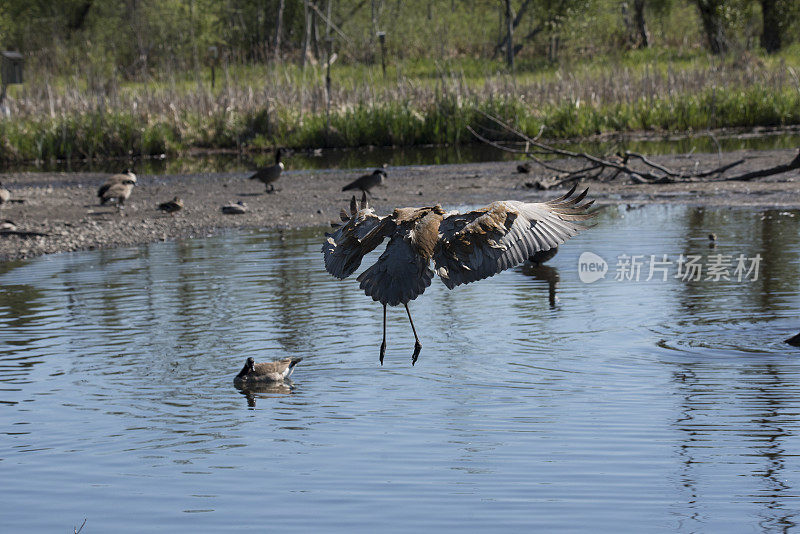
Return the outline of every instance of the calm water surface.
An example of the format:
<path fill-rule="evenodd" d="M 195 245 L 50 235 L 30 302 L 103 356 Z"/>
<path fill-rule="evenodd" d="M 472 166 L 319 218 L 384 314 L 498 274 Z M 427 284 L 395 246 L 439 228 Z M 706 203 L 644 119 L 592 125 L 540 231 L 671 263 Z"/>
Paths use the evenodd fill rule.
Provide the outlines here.
<path fill-rule="evenodd" d="M 800 506 L 800 351 L 780 342 L 800 330 L 800 213 L 654 206 L 605 209 L 597 227 L 570 241 L 544 269 L 511 271 L 449 292 L 438 280 L 410 307 L 424 346 L 417 367 L 409 365 L 414 342 L 403 308 L 389 309 L 387 364 L 378 366 L 382 308 L 360 292 L 356 280 L 337 281 L 323 271 L 319 229 L 285 233 L 241 234 L 128 249 L 56 255 L 0 266 L 0 532 L 69 532 L 87 518 L 84 532 L 242 531 L 359 532 L 422 530 L 580 532 L 782 532 L 795 530 Z M 676 262 L 679 255 L 764 257 L 756 279 L 683 281 L 676 266 L 646 282 L 650 254 Z M 292 386 L 240 393 L 231 382 L 247 355 L 259 360 L 302 355 Z M 607 278 L 588 285 L 578 279 L 578 257 L 589 250 L 609 263 Z M 644 256 L 640 280 L 614 280 L 622 254 Z M 708 248 L 708 232 L 718 234 L 717 248 Z"/>

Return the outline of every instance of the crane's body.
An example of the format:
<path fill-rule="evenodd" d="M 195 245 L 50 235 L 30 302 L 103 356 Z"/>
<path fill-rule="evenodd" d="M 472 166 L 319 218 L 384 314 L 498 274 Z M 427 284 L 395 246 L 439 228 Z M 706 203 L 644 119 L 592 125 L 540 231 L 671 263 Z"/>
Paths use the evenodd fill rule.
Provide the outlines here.
<path fill-rule="evenodd" d="M 386 306 L 405 305 L 415 336 L 415 348 L 412 358 L 412 365 L 417 360 L 421 347 L 407 303 L 421 295 L 430 284 L 435 272 L 449 289 L 486 278 L 519 264 L 538 251 L 553 249 L 585 228 L 581 222 L 595 216 L 587 211 L 594 201 L 580 204 L 588 191 L 573 197 L 574 187 L 566 195 L 544 203 L 530 203 L 515 201 L 497 201 L 483 208 L 465 213 L 445 212 L 440 205 L 417 208 L 396 208 L 390 216 L 380 217 L 368 206 L 365 193 L 359 204 L 353 196 L 350 205 L 350 215 L 342 211 L 343 224 L 335 233 L 327 234 L 322 248 L 326 270 L 335 277 L 344 279 L 357 270 L 364 255 L 376 248 L 388 236 L 389 244 L 376 262 L 357 277 L 365 294 L 384 305 L 384 336 L 380 354 L 382 364 L 385 352 L 385 328 Z M 435 270 L 429 268 L 432 260 Z"/>

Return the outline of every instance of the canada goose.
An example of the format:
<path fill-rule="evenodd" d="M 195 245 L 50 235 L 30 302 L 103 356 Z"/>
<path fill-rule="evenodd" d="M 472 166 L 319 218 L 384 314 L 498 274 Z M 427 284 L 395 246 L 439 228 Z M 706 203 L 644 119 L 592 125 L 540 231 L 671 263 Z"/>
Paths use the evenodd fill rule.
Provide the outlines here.
<path fill-rule="evenodd" d="M 121 183 L 126 180 L 131 180 L 134 184 L 137 182 L 137 178 L 135 174 L 127 168 L 124 173 L 116 174 L 109 177 L 99 188 L 97 193 L 97 197 L 102 199 L 107 190 L 114 184 Z"/>
<path fill-rule="evenodd" d="M 263 183 L 267 186 L 266 193 L 273 193 L 275 190 L 273 182 L 277 181 L 284 169 L 284 165 L 281 161 L 283 150 L 282 148 L 277 148 L 275 155 L 275 164 L 270 166 L 258 169 L 249 179 L 261 181 Z"/>
<path fill-rule="evenodd" d="M 172 215 L 177 212 L 183 209 L 184 205 L 183 201 L 176 196 L 170 201 L 163 202 L 158 205 L 158 208 L 160 211 L 168 213 Z"/>
<path fill-rule="evenodd" d="M 361 190 L 362 192 L 369 193 L 372 188 L 383 184 L 387 176 L 386 172 L 382 169 L 376 169 L 370 174 L 366 174 L 361 176 L 352 182 L 342 188 L 342 191 L 355 190 Z"/>
<path fill-rule="evenodd" d="M 10 201 L 11 196 L 9 190 L 2 186 L 2 183 L 0 183 L 0 205 Z"/>
<path fill-rule="evenodd" d="M 130 196 L 135 183 L 136 182 L 130 179 L 125 179 L 120 182 L 111 184 L 109 186 L 100 197 L 101 201 L 101 205 L 105 205 L 110 200 L 115 200 L 119 208 L 123 207 L 125 202 Z"/>
<path fill-rule="evenodd" d="M 421 347 L 407 303 L 421 295 L 430 284 L 434 273 L 428 266 L 433 259 L 435 271 L 448 288 L 484 279 L 519 264 L 539 250 L 546 250 L 557 246 L 587 227 L 579 223 L 596 215 L 587 211 L 594 201 L 581 204 L 589 189 L 574 197 L 575 186 L 566 195 L 543 203 L 528 203 L 516 201 L 497 201 L 484 208 L 462 214 L 455 211 L 445 212 L 440 205 L 418 208 L 396 208 L 391 215 L 379 217 L 368 206 L 365 192 L 359 206 L 354 196 L 350 201 L 350 219 L 335 232 L 327 234 L 322 248 L 326 270 L 336 278 L 344 279 L 357 270 L 364 255 L 376 248 L 387 237 L 391 237 L 387 247 L 376 263 L 360 274 L 357 279 L 366 295 L 384 306 L 383 338 L 380 350 L 380 360 L 382 364 L 386 346 L 386 306 L 404 305 L 415 337 L 412 365 L 417 361 Z"/>
<path fill-rule="evenodd" d="M 237 201 L 239 202 L 226 204 L 220 208 L 223 214 L 245 214 L 248 210 L 247 205 L 241 201 Z"/>
<path fill-rule="evenodd" d="M 303 358 L 287 358 L 270 362 L 255 363 L 253 357 L 248 357 L 243 368 L 234 379 L 234 384 L 241 387 L 250 384 L 255 384 L 269 382 L 280 382 L 291 375 L 296 364 L 303 360 Z"/>

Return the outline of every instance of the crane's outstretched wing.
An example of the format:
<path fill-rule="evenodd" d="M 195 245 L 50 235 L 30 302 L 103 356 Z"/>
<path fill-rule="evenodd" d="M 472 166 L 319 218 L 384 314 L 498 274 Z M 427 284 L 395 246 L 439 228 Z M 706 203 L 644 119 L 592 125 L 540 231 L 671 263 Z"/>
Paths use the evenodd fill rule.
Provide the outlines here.
<path fill-rule="evenodd" d="M 385 250 L 377 262 L 359 275 L 357 279 L 366 295 L 370 296 L 376 301 L 393 306 L 407 303 L 423 293 L 430 284 L 434 273 L 429 267 L 430 260 L 417 253 L 410 241 L 409 237 L 397 232 L 390 240 Z"/>
<path fill-rule="evenodd" d="M 351 211 L 350 218 L 342 209 L 342 219 L 348 221 L 336 231 L 332 233 L 326 233 L 326 240 L 323 244 L 322 249 L 326 270 L 335 277 L 343 279 L 349 276 L 360 266 L 363 256 L 371 251 L 376 247 L 389 235 L 394 231 L 395 225 L 394 221 L 387 217 L 380 217 L 368 206 L 364 195 L 359 206 L 353 196 L 350 207 Z"/>
<path fill-rule="evenodd" d="M 433 256 L 437 273 L 448 288 L 484 279 L 521 263 L 536 251 L 552 249 L 587 227 L 578 222 L 592 218 L 596 214 L 587 212 L 593 201 L 580 204 L 589 189 L 574 197 L 575 186 L 566 195 L 544 203 L 529 203 L 514 201 L 497 201 L 484 208 L 463 214 L 453 214 L 443 220 L 439 229 L 439 238 Z"/>

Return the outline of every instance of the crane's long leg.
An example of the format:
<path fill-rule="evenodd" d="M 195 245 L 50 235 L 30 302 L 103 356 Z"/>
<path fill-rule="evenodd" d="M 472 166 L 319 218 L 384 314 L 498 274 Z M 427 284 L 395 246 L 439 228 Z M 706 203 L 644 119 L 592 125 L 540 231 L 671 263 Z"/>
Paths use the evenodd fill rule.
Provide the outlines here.
<path fill-rule="evenodd" d="M 383 336 L 382 343 L 380 349 L 380 362 L 382 366 L 384 358 L 386 346 L 386 309 L 387 305 L 385 303 L 383 306 Z"/>
<path fill-rule="evenodd" d="M 412 356 L 412 367 L 416 362 L 422 347 L 416 332 L 413 321 L 411 317 L 409 309 L 406 303 L 404 303 L 405 308 L 407 312 L 408 316 L 415 338 L 415 347 L 414 352 Z"/>

